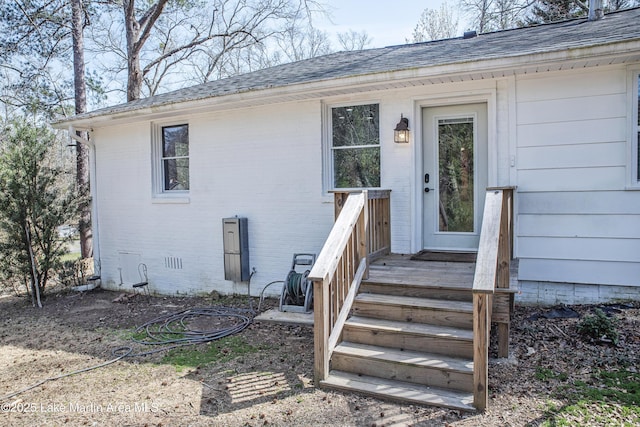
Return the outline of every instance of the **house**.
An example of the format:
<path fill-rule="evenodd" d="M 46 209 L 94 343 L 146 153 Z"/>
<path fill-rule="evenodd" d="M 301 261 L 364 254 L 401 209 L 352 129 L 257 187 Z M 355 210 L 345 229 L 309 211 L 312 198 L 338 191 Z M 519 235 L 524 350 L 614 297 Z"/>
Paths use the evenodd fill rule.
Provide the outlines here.
<path fill-rule="evenodd" d="M 410 254 L 425 248 L 473 249 L 477 243 L 483 191 L 486 186 L 516 186 L 515 257 L 519 259 L 520 301 L 550 303 L 584 303 L 640 296 L 640 179 L 638 164 L 638 88 L 640 65 L 640 8 L 608 14 L 604 20 L 590 22 L 584 19 L 433 42 L 333 54 L 242 75 L 91 112 L 57 122 L 59 128 L 90 129 L 93 144 L 96 257 L 100 261 L 104 287 L 139 281 L 137 266 L 141 262 L 147 265 L 151 290 L 161 293 L 246 292 L 246 285 L 224 280 L 221 218 L 239 216 L 248 218 L 251 267 L 257 269 L 252 283 L 266 283 L 286 275 L 293 252 L 319 252 L 333 222 L 331 189 L 364 185 L 392 190 L 391 208 L 392 252 Z M 424 193 L 438 184 L 432 121 L 468 121 L 479 138 L 474 156 L 474 224 L 463 232 L 439 233 L 434 202 L 439 192 Z M 332 129 L 345 113 L 371 114 L 374 135 L 361 147 L 347 148 L 332 140 Z M 364 178 L 339 171 L 358 152 L 372 157 Z M 409 119 L 410 143 L 393 143 L 394 129 L 401 115 Z M 162 152 L 162 138 L 185 148 L 181 153 Z M 184 183 L 177 187 L 167 182 L 181 175 L 171 165 L 184 169 Z"/>
<path fill-rule="evenodd" d="M 225 280 L 222 218 L 247 217 L 252 295 L 266 283 L 285 278 L 294 252 L 320 253 L 333 225 L 335 191 L 361 187 L 390 190 L 390 252 L 411 255 L 424 249 L 459 252 L 478 250 L 487 187 L 513 189 L 513 257 L 519 260 L 516 301 L 536 303 L 588 303 L 640 298 L 640 114 L 640 8 L 607 14 L 603 20 L 583 19 L 444 40 L 352 52 L 342 52 L 275 67 L 103 109 L 59 121 L 56 127 L 90 131 L 94 212 L 95 258 L 99 260 L 104 288 L 119 289 L 140 281 L 139 265 L 146 265 L 150 290 L 162 294 L 247 293 L 247 282 Z M 395 143 L 394 131 L 408 125 L 408 141 Z M 316 361 L 317 372 L 328 371 L 329 359 Z"/>

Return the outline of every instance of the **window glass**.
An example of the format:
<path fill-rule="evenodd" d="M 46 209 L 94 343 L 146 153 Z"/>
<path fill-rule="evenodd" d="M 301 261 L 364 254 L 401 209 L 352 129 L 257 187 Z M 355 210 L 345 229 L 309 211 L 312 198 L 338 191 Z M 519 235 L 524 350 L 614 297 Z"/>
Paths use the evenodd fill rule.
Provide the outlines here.
<path fill-rule="evenodd" d="M 189 142 L 188 125 L 167 126 L 162 128 L 162 159 L 163 191 L 172 191 L 189 190 Z"/>
<path fill-rule="evenodd" d="M 379 104 L 370 104 L 332 108 L 331 120 L 332 124 L 332 142 L 331 146 L 333 167 L 333 184 L 334 188 L 380 187 L 380 146 L 379 123 Z"/>
<path fill-rule="evenodd" d="M 447 119 L 439 119 L 438 124 L 439 190 L 439 203 L 440 209 L 439 232 L 474 232 L 474 117 L 467 118 Z"/>

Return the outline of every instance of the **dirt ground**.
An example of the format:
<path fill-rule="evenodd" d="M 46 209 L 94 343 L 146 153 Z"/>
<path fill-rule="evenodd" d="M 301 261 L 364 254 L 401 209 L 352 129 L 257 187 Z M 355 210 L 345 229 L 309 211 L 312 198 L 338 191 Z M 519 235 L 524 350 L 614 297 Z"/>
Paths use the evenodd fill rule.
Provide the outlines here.
<path fill-rule="evenodd" d="M 277 325 L 255 322 L 239 334 L 242 352 L 235 347 L 218 347 L 220 359 L 179 368 L 165 361 L 163 352 L 144 357 L 126 358 L 104 367 L 43 384 L 9 399 L 1 398 L 45 379 L 99 364 L 114 358 L 112 349 L 130 344 L 134 327 L 158 316 L 187 308 L 217 305 L 248 306 L 245 298 L 230 299 L 138 297 L 122 302 L 111 302 L 120 294 L 96 290 L 85 294 L 63 292 L 46 298 L 43 309 L 32 308 L 28 301 L 11 296 L 0 297 L 0 425 L 7 426 L 260 426 L 264 425 L 301 426 L 327 425 L 336 426 L 533 426 L 554 421 L 548 407 L 571 404 L 558 397 L 556 389 L 580 379 L 588 380 L 597 368 L 637 370 L 640 354 L 640 305 L 633 304 L 614 311 L 621 320 L 619 346 L 588 342 L 577 336 L 577 318 L 548 319 L 540 316 L 550 312 L 549 308 L 517 307 L 512 327 L 510 359 L 492 359 L 490 371 L 490 405 L 486 413 L 478 414 L 442 409 L 392 403 L 357 395 L 319 390 L 313 386 L 313 336 L 311 327 Z M 638 419 L 622 410 L 612 425 L 634 424 Z M 601 425 L 578 416 L 574 425 Z M 594 307 L 571 307 L 582 316 Z M 215 342 L 198 346 L 221 346 Z"/>

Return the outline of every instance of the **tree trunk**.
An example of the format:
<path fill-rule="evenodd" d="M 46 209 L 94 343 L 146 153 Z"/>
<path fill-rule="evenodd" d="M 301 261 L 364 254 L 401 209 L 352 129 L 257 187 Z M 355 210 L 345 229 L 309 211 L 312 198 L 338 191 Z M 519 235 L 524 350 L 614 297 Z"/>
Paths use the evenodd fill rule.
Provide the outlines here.
<path fill-rule="evenodd" d="M 127 102 L 140 99 L 142 80 L 142 73 L 140 65 L 140 50 L 137 43 L 140 35 L 140 26 L 135 16 L 135 10 L 134 6 L 135 0 L 124 0 L 123 4 L 126 35 L 127 61 L 128 70 L 127 75 Z"/>
<path fill-rule="evenodd" d="M 128 70 L 127 93 L 127 101 L 133 101 L 139 99 L 141 95 L 142 81 L 142 71 L 140 65 L 140 58 L 138 52 L 130 52 L 128 60 Z"/>
<path fill-rule="evenodd" d="M 83 201 L 79 206 L 79 233 L 82 258 L 92 257 L 93 249 L 91 222 L 91 203 L 89 199 L 90 188 L 89 175 L 88 147 L 76 141 L 76 184 Z M 82 0 L 72 0 L 72 25 L 73 49 L 75 104 L 75 114 L 85 113 L 87 109 L 84 54 L 83 19 L 84 13 Z M 88 140 L 89 136 L 87 132 L 76 132 L 83 139 Z"/>
<path fill-rule="evenodd" d="M 143 80 L 144 75 L 140 63 L 140 55 L 143 47 L 148 38 L 155 23 L 164 10 L 165 6 L 169 0 L 158 0 L 150 5 L 146 12 L 142 14 L 141 20 L 137 20 L 136 15 L 135 0 L 123 0 L 122 5 L 123 6 L 126 36 L 127 62 L 128 67 L 127 90 L 127 100 L 128 102 L 140 99 Z"/>
<path fill-rule="evenodd" d="M 31 269 L 32 298 L 32 303 L 40 308 L 43 308 L 41 301 L 40 290 L 39 275 L 37 269 L 36 260 L 33 251 L 32 243 L 30 233 L 30 227 L 28 222 L 24 226 L 27 247 L 30 261 Z M 35 302 L 34 304 L 33 295 L 35 295 Z"/>

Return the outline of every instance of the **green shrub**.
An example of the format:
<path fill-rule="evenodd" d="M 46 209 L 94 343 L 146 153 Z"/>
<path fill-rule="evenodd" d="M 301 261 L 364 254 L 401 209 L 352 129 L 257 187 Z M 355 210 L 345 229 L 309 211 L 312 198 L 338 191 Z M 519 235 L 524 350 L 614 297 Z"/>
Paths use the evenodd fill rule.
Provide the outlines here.
<path fill-rule="evenodd" d="M 597 341 L 610 341 L 615 345 L 617 345 L 619 339 L 619 335 L 617 329 L 618 323 L 618 319 L 613 317 L 609 317 L 600 309 L 595 309 L 595 315 L 586 316 L 578 325 L 578 332 L 582 335 Z"/>
<path fill-rule="evenodd" d="M 25 121 L 8 122 L 0 131 L 0 282 L 24 284 L 34 306 L 42 306 L 40 298 L 44 293 L 48 281 L 60 266 L 61 258 L 67 251 L 68 240 L 59 236 L 58 227 L 73 222 L 79 200 L 73 182 L 54 154 L 57 142 L 56 134 L 44 126 L 37 126 Z"/>
<path fill-rule="evenodd" d="M 86 259 L 65 260 L 63 259 L 58 270 L 58 279 L 60 283 L 66 286 L 77 286 L 87 284 L 87 278 L 93 274 L 93 258 L 84 258 Z"/>

